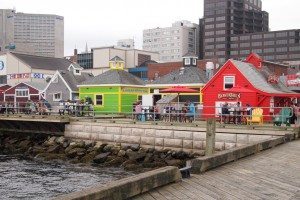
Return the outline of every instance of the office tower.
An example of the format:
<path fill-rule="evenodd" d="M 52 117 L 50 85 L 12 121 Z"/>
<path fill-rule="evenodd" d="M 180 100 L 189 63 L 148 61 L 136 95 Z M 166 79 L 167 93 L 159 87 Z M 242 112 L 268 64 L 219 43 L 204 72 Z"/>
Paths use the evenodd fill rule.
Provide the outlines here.
<path fill-rule="evenodd" d="M 230 57 L 231 36 L 249 33 L 264 32 L 269 30 L 268 13 L 262 10 L 262 4 L 261 0 L 204 0 L 204 9 L 203 30 L 203 47 L 200 57 L 211 58 L 218 57 L 222 63 Z"/>
<path fill-rule="evenodd" d="M 4 10 L 0 10 L 0 28 L 4 27 L 0 33 L 0 38 L 4 38 L 0 42 L 1 51 L 5 51 L 7 50 L 38 55 L 42 56 L 59 57 L 64 57 L 64 18 L 58 15 L 38 14 L 18 13 L 14 10 L 6 9 Z"/>
<path fill-rule="evenodd" d="M 195 24 L 188 21 L 180 21 L 173 23 L 171 27 L 161 28 L 148 29 L 143 31 L 143 50 L 158 52 L 161 55 L 159 60 L 163 62 L 178 61 L 182 60 L 182 57 L 188 53 L 198 54 L 199 49 L 199 25 Z"/>

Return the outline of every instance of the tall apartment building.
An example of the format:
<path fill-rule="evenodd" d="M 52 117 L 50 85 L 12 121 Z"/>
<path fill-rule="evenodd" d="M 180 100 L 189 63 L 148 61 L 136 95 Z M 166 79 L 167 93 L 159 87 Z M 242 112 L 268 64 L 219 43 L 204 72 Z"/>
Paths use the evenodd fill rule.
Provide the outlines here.
<path fill-rule="evenodd" d="M 210 59 L 213 58 L 218 58 L 220 62 L 225 62 L 228 58 L 243 59 L 251 52 L 257 53 L 266 60 L 280 62 L 287 61 L 300 60 L 299 30 L 269 31 L 269 26 L 268 13 L 262 10 L 262 0 L 204 0 L 204 18 L 200 20 L 200 33 L 201 42 L 200 43 L 200 58 Z"/>
<path fill-rule="evenodd" d="M 198 54 L 199 48 L 199 25 L 195 24 L 188 21 L 179 21 L 172 24 L 172 27 L 160 28 L 148 29 L 143 31 L 143 50 L 158 52 L 160 55 L 160 61 L 165 62 L 179 61 L 183 59 L 181 58 L 188 53 Z"/>
<path fill-rule="evenodd" d="M 38 14 L 17 13 L 15 10 L 5 9 L 0 9 L 0 51 L 5 51 L 7 50 L 20 52 L 43 56 L 58 57 L 64 57 L 64 18 L 58 15 Z"/>

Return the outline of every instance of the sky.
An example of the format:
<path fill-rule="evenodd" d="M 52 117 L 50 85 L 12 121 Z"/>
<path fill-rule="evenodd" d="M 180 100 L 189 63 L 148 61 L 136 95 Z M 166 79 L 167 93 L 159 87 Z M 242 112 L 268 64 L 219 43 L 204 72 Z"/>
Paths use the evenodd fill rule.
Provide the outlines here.
<path fill-rule="evenodd" d="M 199 18 L 203 17 L 203 0 L 83 0 L 4 0 L 0 0 L 0 9 L 16 8 L 16 12 L 50 14 L 56 14 L 64 17 L 65 31 L 65 55 L 72 55 L 75 45 L 80 52 L 84 51 L 87 42 L 89 48 L 112 45 L 116 45 L 118 39 L 134 38 L 136 47 L 141 49 L 142 45 L 142 34 L 144 29 L 160 27 L 168 27 L 174 22 L 180 20 L 188 20 L 194 23 L 199 23 Z M 300 0 L 262 0 L 263 4 L 263 10 L 269 12 L 270 20 L 270 29 L 273 30 L 293 29 L 300 28 L 300 15 L 299 11 L 300 5 Z"/>

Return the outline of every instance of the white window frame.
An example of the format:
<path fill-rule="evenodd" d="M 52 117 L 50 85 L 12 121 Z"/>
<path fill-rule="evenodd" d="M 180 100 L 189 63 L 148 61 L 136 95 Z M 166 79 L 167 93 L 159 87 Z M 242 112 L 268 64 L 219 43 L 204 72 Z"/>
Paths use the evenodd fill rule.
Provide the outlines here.
<path fill-rule="evenodd" d="M 58 102 L 58 101 L 62 100 L 62 92 L 57 92 L 59 93 L 54 93 L 53 96 L 53 100 L 54 102 Z M 59 94 L 60 96 L 60 98 L 56 98 L 55 95 L 56 95 Z"/>
<path fill-rule="evenodd" d="M 193 60 L 193 65 L 197 65 L 197 59 L 195 57 Z"/>
<path fill-rule="evenodd" d="M 104 95 L 102 94 L 96 94 L 95 97 L 95 105 L 98 106 L 103 106 L 104 104 Z M 101 101 L 102 99 L 102 103 L 100 104 L 97 103 L 97 96 L 101 96 L 102 97 Z"/>
<path fill-rule="evenodd" d="M 226 90 L 230 89 L 231 88 L 226 88 L 225 85 L 228 84 L 232 84 L 233 86 L 232 87 L 236 86 L 235 85 L 235 76 L 224 76 L 223 83 L 223 89 Z M 233 78 L 233 81 L 231 82 L 226 82 L 226 78 Z"/>
<path fill-rule="evenodd" d="M 15 96 L 18 97 L 29 97 L 29 89 L 16 89 L 15 92 Z M 19 92 L 25 92 L 25 95 L 20 95 L 16 94 Z M 27 96 L 26 94 L 27 92 Z"/>
<path fill-rule="evenodd" d="M 185 65 L 190 65 L 190 63 L 191 65 L 190 58 L 185 58 L 184 61 Z"/>

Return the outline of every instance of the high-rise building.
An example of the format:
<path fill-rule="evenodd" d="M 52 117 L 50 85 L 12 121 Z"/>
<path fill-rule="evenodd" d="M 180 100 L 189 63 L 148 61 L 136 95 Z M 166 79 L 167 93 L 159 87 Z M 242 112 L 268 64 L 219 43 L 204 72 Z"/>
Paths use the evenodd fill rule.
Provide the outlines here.
<path fill-rule="evenodd" d="M 148 29 L 143 31 L 143 50 L 158 52 L 160 55 L 160 61 L 165 62 L 179 61 L 183 59 L 181 58 L 188 53 L 192 53 L 197 54 L 199 50 L 199 25 L 195 24 L 188 21 L 179 21 L 172 24 L 172 27 L 160 28 Z"/>
<path fill-rule="evenodd" d="M 263 32 L 269 30 L 268 13 L 262 10 L 262 4 L 261 0 L 205 0 L 204 3 L 203 35 L 203 51 L 200 55 L 200 57 L 208 58 L 219 57 L 223 62 L 230 57 L 230 52 L 229 50 L 231 42 L 231 36 L 236 35 L 248 33 Z"/>
<path fill-rule="evenodd" d="M 5 51 L 7 50 L 44 56 L 59 57 L 64 57 L 64 17 L 56 15 L 40 14 L 36 14 L 18 13 L 14 10 L 6 9 L 0 9 L 0 51 Z"/>
<path fill-rule="evenodd" d="M 204 18 L 200 20 L 200 46 L 200 53 L 199 58 L 211 59 L 212 58 L 218 58 L 220 62 L 224 62 L 228 59 L 232 58 L 237 59 L 245 59 L 250 52 L 258 53 L 263 59 L 278 62 L 300 60 L 300 53 L 299 34 L 300 30 L 295 30 L 269 31 L 269 26 L 268 13 L 262 10 L 262 0 L 204 0 Z"/>

